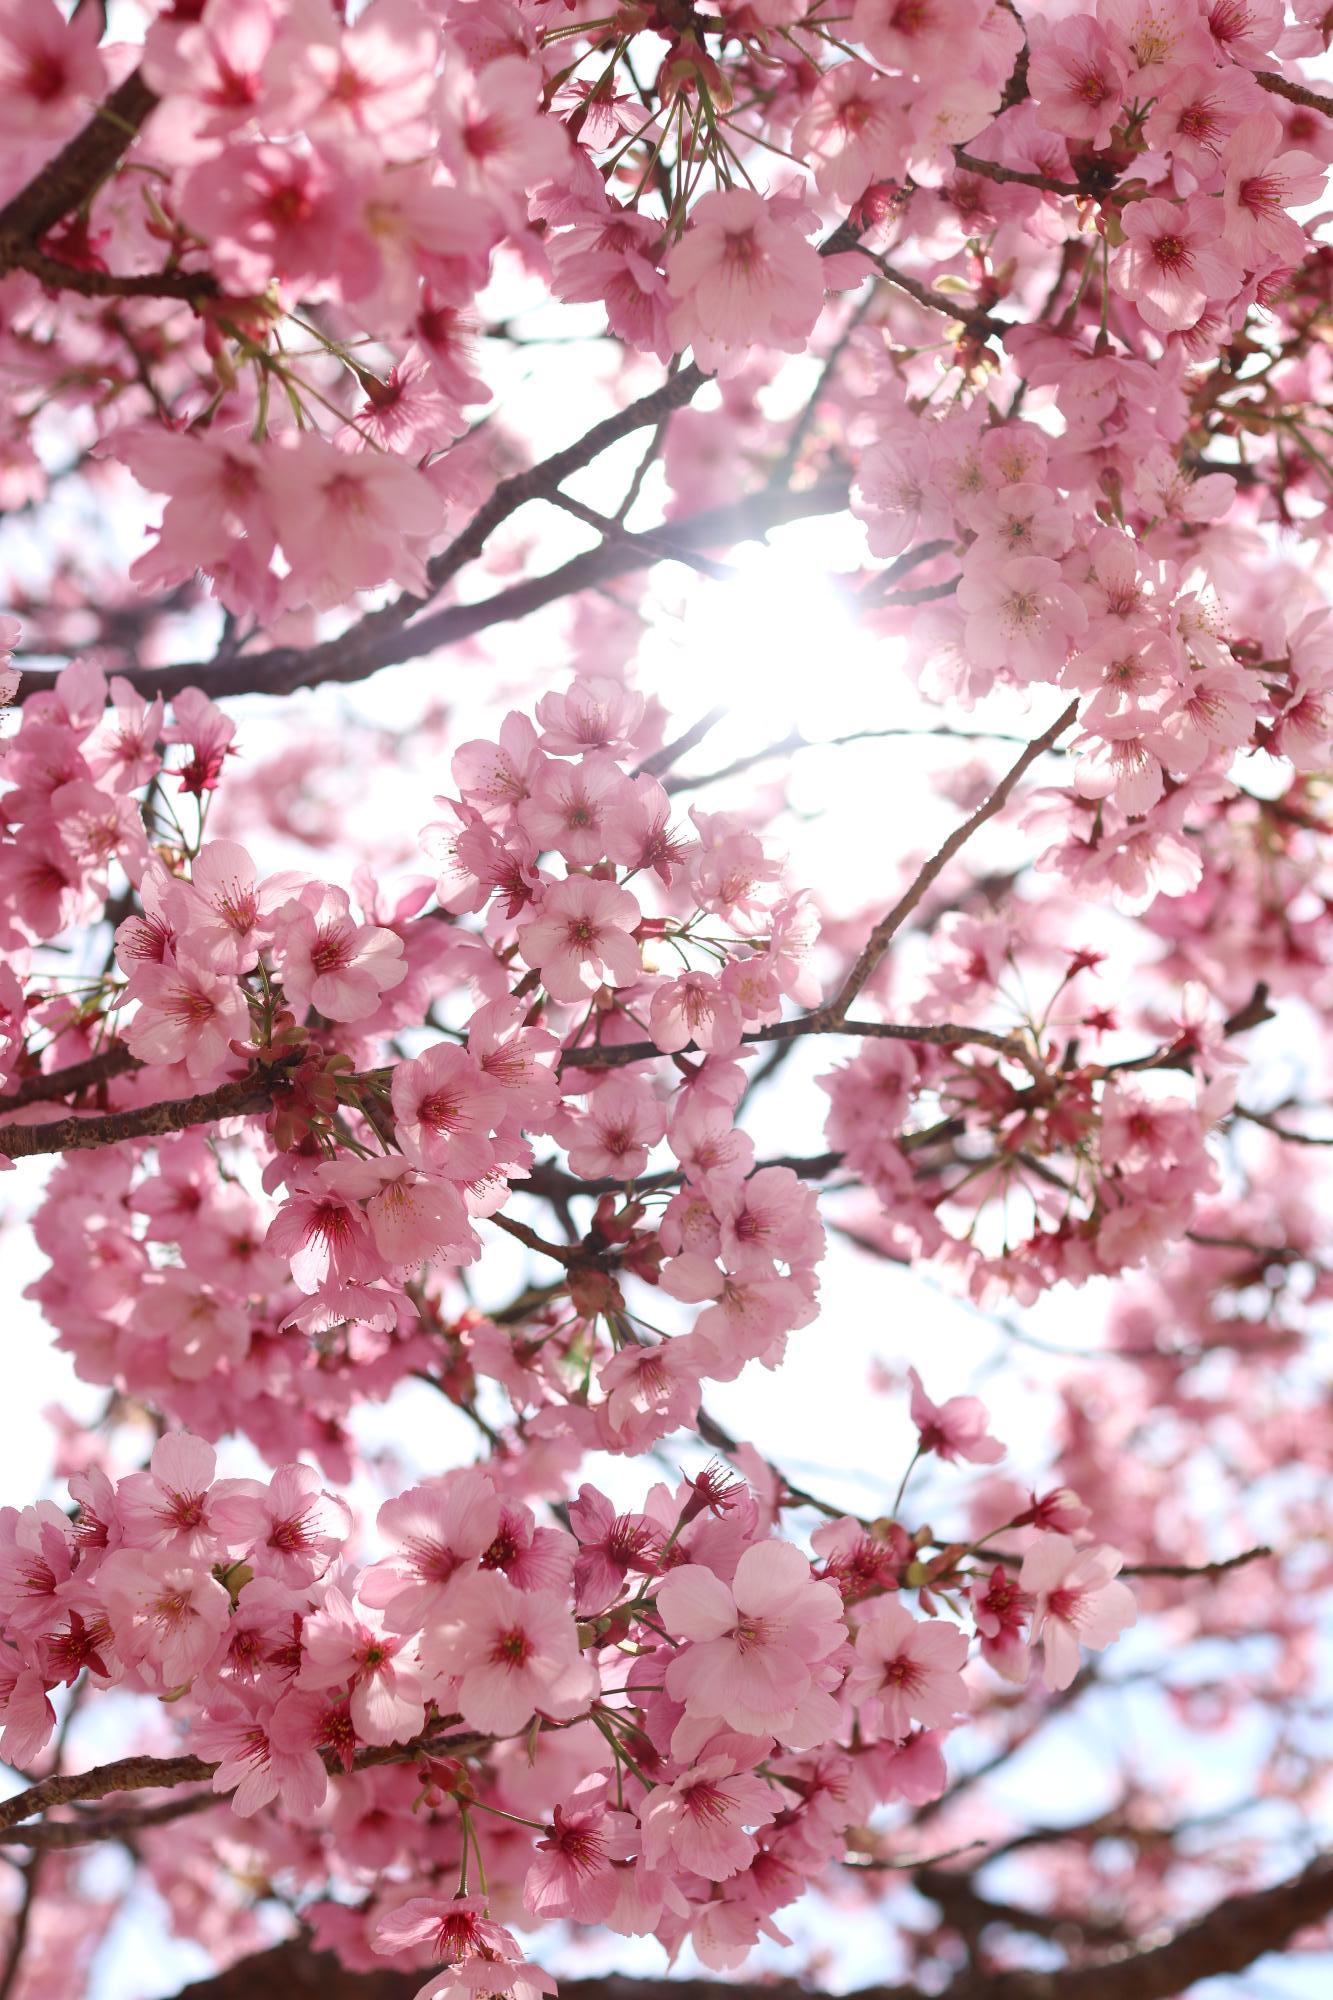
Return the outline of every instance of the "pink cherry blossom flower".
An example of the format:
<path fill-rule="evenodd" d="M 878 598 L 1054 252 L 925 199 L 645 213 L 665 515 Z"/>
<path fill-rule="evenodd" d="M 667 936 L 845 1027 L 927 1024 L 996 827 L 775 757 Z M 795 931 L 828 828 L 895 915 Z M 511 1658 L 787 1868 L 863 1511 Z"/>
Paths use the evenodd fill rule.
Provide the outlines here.
<path fill-rule="evenodd" d="M 919 435 L 905 433 L 874 441 L 861 455 L 851 498 L 851 512 L 867 524 L 867 540 L 871 553 L 880 557 L 896 556 L 918 541 L 948 538 L 952 523 L 951 511 L 937 480 L 927 440 Z"/>
<path fill-rule="evenodd" d="M 230 145 L 225 151 L 198 164 L 182 181 L 176 193 L 177 208 L 186 225 L 209 244 L 212 266 L 233 295 L 261 294 L 275 276 L 296 296 L 336 275 L 348 198 L 346 177 L 340 164 L 329 152 L 313 148 L 298 149 L 265 141 Z"/>
<path fill-rule="evenodd" d="M 1219 56 L 1255 69 L 1264 68 L 1282 32 L 1284 11 L 1281 0 L 1212 0 L 1206 9 L 1206 27 Z"/>
<path fill-rule="evenodd" d="M 557 1992 L 557 1981 L 530 1961 L 502 1962 L 480 1955 L 438 1973 L 419 1989 L 413 2000 L 505 2000 L 544 2000 Z"/>
<path fill-rule="evenodd" d="M 853 12 L 852 39 L 864 43 L 876 60 L 888 68 L 919 75 L 937 67 L 940 58 L 960 35 L 974 30 L 975 17 L 961 0 L 857 0 Z"/>
<path fill-rule="evenodd" d="M 287 1259 L 293 1282 L 309 1296 L 342 1285 L 373 1281 L 382 1275 L 384 1267 L 362 1212 L 342 1197 L 330 1183 L 340 1171 L 332 1162 L 316 1170 L 316 1186 L 309 1191 L 297 1191 L 285 1201 L 270 1225 L 265 1238 L 266 1249 Z"/>
<path fill-rule="evenodd" d="M 242 1066 L 230 1047 L 233 1040 L 248 1040 L 250 1022 L 245 997 L 235 978 L 196 958 L 184 942 L 177 953 L 168 953 L 160 965 L 140 964 L 128 993 L 140 1003 L 122 1031 L 129 1048 L 142 1062 L 158 1064 L 182 1062 L 192 1079 L 201 1085 Z"/>
<path fill-rule="evenodd" d="M 376 1613 L 363 1618 L 342 1591 L 328 1586 L 319 1609 L 304 1620 L 301 1638 L 303 1659 L 296 1686 L 308 1689 L 350 1688 L 349 1716 L 361 1741 L 380 1745 L 407 1742 L 422 1731 L 425 1713 L 422 1678 L 408 1637 L 388 1630 Z"/>
<path fill-rule="evenodd" d="M 754 1164 L 754 1144 L 748 1135 L 736 1128 L 726 1104 L 700 1091 L 692 1091 L 673 1113 L 668 1131 L 669 1144 L 688 1180 L 697 1180 L 708 1174 L 715 1180 L 746 1178 Z"/>
<path fill-rule="evenodd" d="M 754 1775 L 737 1772 L 734 1762 L 726 1756 L 713 1756 L 681 1775 L 669 1787 L 657 1786 L 639 1810 L 644 1859 L 650 1867 L 692 1871 L 710 1881 L 723 1882 L 747 1867 L 756 1853 L 756 1843 L 748 1829 L 765 1826 L 776 1816 L 780 1802 L 770 1787 Z"/>
<path fill-rule="evenodd" d="M 1137 1606 L 1131 1589 L 1115 1577 L 1124 1560 L 1118 1551 L 1105 1545 L 1081 1551 L 1064 1535 L 1041 1534 L 1025 1555 L 1019 1579 L 1021 1589 L 1035 1597 L 1031 1639 L 1043 1647 L 1043 1682 L 1053 1692 L 1069 1686 L 1078 1671 L 1081 1647 L 1102 1650 L 1137 1620 Z"/>
<path fill-rule="evenodd" d="M 737 998 L 726 990 L 716 975 L 700 972 L 686 972 L 663 985 L 654 993 L 650 1014 L 650 1032 L 657 1047 L 669 1053 L 693 1046 L 726 1054 L 740 1045 L 742 1030 L 741 1010 Z"/>
<path fill-rule="evenodd" d="M 586 1111 L 578 1116 L 568 1115 L 559 1129 L 567 1147 L 570 1170 L 586 1179 L 605 1177 L 628 1181 L 645 1171 L 650 1151 L 665 1136 L 666 1112 L 648 1084 L 636 1078 L 612 1077 L 598 1087 L 589 1099 Z"/>
<path fill-rule="evenodd" d="M 371 1949 L 385 1956 L 419 1948 L 426 1950 L 439 1963 L 454 1965 L 478 1958 L 504 1965 L 517 1962 L 522 1953 L 511 1933 L 489 1918 L 485 1899 L 461 1896 L 448 1900 L 441 1898 L 412 1898 L 377 1916 Z"/>
<path fill-rule="evenodd" d="M 351 25 L 340 21 L 327 36 L 312 32 L 307 17 L 295 16 L 275 42 L 266 70 L 273 86 L 280 82 L 288 123 L 339 137 L 369 136 L 395 153 L 413 153 L 428 141 L 424 115 L 434 89 L 439 47 L 437 28 L 408 0 L 375 0 Z"/>
<path fill-rule="evenodd" d="M 589 865 L 608 858 L 627 864 L 633 852 L 632 830 L 625 811 L 632 798 L 631 786 L 611 757 L 592 754 L 576 765 L 550 761 L 540 774 L 530 796 L 519 807 L 519 821 L 538 849 L 553 849 L 573 865 Z"/>
<path fill-rule="evenodd" d="M 926 1394 L 915 1368 L 908 1368 L 908 1379 L 911 1386 L 910 1414 L 919 1434 L 919 1450 L 923 1453 L 933 1453 L 946 1462 L 967 1461 L 992 1465 L 1004 1456 L 1005 1447 L 988 1433 L 989 1415 L 979 1398 L 957 1395 L 937 1407 Z"/>
<path fill-rule="evenodd" d="M 649 215 L 607 207 L 605 194 L 599 194 L 600 206 L 592 212 L 571 218 L 573 226 L 557 233 L 551 241 L 552 285 L 557 298 L 570 302 L 596 303 L 604 308 L 609 329 L 633 347 L 668 362 L 675 346 L 667 325 L 671 302 L 665 279 L 658 266 L 660 228 Z"/>
<path fill-rule="evenodd" d="M 202 1719 L 193 1726 L 192 1737 L 195 1753 L 218 1762 L 212 1783 L 214 1792 L 229 1795 L 232 1809 L 241 1816 L 251 1816 L 275 1800 L 299 1821 L 317 1811 L 327 1795 L 328 1777 L 317 1747 L 322 1705 L 314 1696 L 286 1690 L 273 1705 L 251 1689 L 230 1687 L 213 1694 Z"/>
<path fill-rule="evenodd" d="M 462 1181 L 479 1179 L 492 1171 L 496 1157 L 491 1135 L 506 1110 L 502 1086 L 485 1074 L 471 1054 L 449 1043 L 438 1043 L 420 1057 L 396 1065 L 390 1090 L 397 1137 L 407 1157 L 424 1171 Z"/>
<path fill-rule="evenodd" d="M 658 1610 L 669 1633 L 692 1642 L 672 1657 L 665 1676 L 668 1693 L 684 1703 L 688 1715 L 716 1718 L 743 1732 L 787 1737 L 812 1689 L 815 1669 L 844 1638 L 841 1599 L 833 1586 L 813 1580 L 808 1560 L 790 1544 L 768 1540 L 744 1551 L 730 1586 L 699 1563 L 670 1570 L 657 1587 Z"/>
<path fill-rule="evenodd" d="M 539 82 L 532 65 L 516 56 L 502 56 L 473 75 L 460 63 L 446 68 L 440 100 L 440 151 L 457 184 L 491 198 L 523 194 L 565 167 L 570 143 L 563 128 L 539 115 Z"/>
<path fill-rule="evenodd" d="M 426 1262 L 463 1263 L 470 1261 L 480 1247 L 463 1198 L 454 1184 L 423 1174 L 406 1158 L 391 1158 L 339 1161 L 327 1179 L 332 1190 L 365 1203 L 364 1212 L 376 1252 L 390 1270 L 407 1276 Z"/>
<path fill-rule="evenodd" d="M 105 93 L 105 66 L 97 45 L 102 31 L 94 18 L 85 13 L 67 21 L 53 0 L 23 0 L 23 6 L 7 8 L 0 24 L 0 87 L 3 91 L 10 142 L 37 141 L 48 151 L 83 121 Z"/>
<path fill-rule="evenodd" d="M 1242 268 L 1221 236 L 1221 220 L 1214 200 L 1197 197 L 1184 203 L 1152 199 L 1128 205 L 1122 223 L 1126 241 L 1111 270 L 1111 283 L 1125 296 L 1133 300 L 1145 322 L 1163 333 L 1193 325 L 1209 300 L 1226 301 L 1240 288 Z"/>
<path fill-rule="evenodd" d="M 17 1514 L 10 1508 L 0 1519 L 0 1609 L 8 1625 L 20 1632 L 36 1632 L 52 1622 L 66 1604 L 78 1594 L 73 1574 L 77 1551 L 68 1519 L 53 1501 L 41 1501 Z"/>
<path fill-rule="evenodd" d="M 895 1599 L 884 1599 L 874 1604 L 859 1625 L 855 1639 L 856 1656 L 846 1683 L 846 1696 L 856 1711 L 861 1729 L 869 1738 L 905 1738 L 913 1721 L 932 1728 L 947 1725 L 968 1709 L 968 1698 L 961 1674 L 968 1653 L 967 1637 L 955 1627 L 940 1620 L 917 1620 Z"/>
<path fill-rule="evenodd" d="M 198 140 L 218 139 L 246 127 L 253 118 L 264 92 L 263 67 L 276 32 L 275 16 L 263 0 L 228 0 L 227 6 L 208 6 L 205 17 L 184 26 L 161 17 L 151 26 L 145 39 L 144 72 L 156 93 L 172 101 L 173 113 L 185 112 L 185 120 Z"/>
<path fill-rule="evenodd" d="M 621 1593 L 628 1573 L 653 1574 L 663 1537 L 656 1524 L 646 1514 L 617 1513 L 608 1498 L 585 1481 L 568 1510 L 569 1523 L 580 1545 L 574 1566 L 575 1610 L 584 1618 L 605 1610 Z"/>
<path fill-rule="evenodd" d="M 184 1432 L 170 1432 L 155 1443 L 147 1470 L 131 1474 L 117 1483 L 116 1508 L 127 1546 L 169 1548 L 188 1558 L 206 1555 L 218 1542 L 218 1530 L 211 1518 L 210 1490 L 215 1477 L 216 1453 L 204 1440 Z"/>
<path fill-rule="evenodd" d="M 1140 102 L 1160 94 L 1163 85 L 1178 77 L 1184 64 L 1210 60 L 1211 53 L 1206 32 L 1195 7 L 1186 0 L 1171 0 L 1164 6 L 1160 0 L 1099 0 L 1097 18 L 1125 47 L 1131 66 L 1131 90 Z"/>
<path fill-rule="evenodd" d="M 889 175 L 903 156 L 905 136 L 903 92 L 860 61 L 848 61 L 826 71 L 817 83 L 812 101 L 795 126 L 792 144 L 798 155 L 816 160 L 815 180 L 821 194 L 827 199 L 853 205 L 870 184 Z"/>
<path fill-rule="evenodd" d="M 370 1608 L 385 1611 L 385 1622 L 393 1631 L 412 1632 L 440 1613 L 453 1578 L 473 1573 L 498 1532 L 501 1508 L 491 1480 L 479 1470 L 468 1469 L 450 1474 L 440 1488 L 418 1487 L 384 1503 L 376 1517 L 379 1531 L 397 1545 L 393 1552 L 364 1571 L 358 1587 L 359 1600 Z"/>
<path fill-rule="evenodd" d="M 1283 144 L 1282 126 L 1276 116 L 1266 110 L 1242 120 L 1230 137 L 1225 150 L 1226 179 L 1223 194 L 1226 241 L 1239 259 L 1250 269 L 1274 262 L 1297 265 L 1307 252 L 1303 229 L 1287 211 L 1316 202 L 1324 189 L 1325 169 L 1314 155 L 1297 151 L 1279 151 Z"/>
<path fill-rule="evenodd" d="M 543 983 L 554 999 L 569 1002 L 584 1000 L 603 983 L 627 986 L 639 978 L 642 970 L 638 946 L 631 934 L 640 921 L 640 909 L 631 893 L 615 885 L 582 875 L 551 885 L 540 902 L 535 920 L 518 927 L 519 948 L 524 961 L 540 970 Z"/>
<path fill-rule="evenodd" d="M 970 1591 L 974 1622 L 981 1641 L 982 1656 L 992 1668 L 1005 1678 L 1019 1684 L 1026 1683 L 1030 1669 L 1030 1654 L 1024 1630 L 1036 1602 L 1001 1565 L 997 1565 L 985 1582 L 973 1581 Z"/>
<path fill-rule="evenodd" d="M 742 1276 L 769 1274 L 779 1262 L 792 1267 L 816 1265 L 822 1255 L 825 1239 L 812 1192 L 789 1167 L 763 1167 L 743 1181 L 729 1176 L 710 1196 L 719 1223 L 721 1256 L 729 1272 Z"/>
<path fill-rule="evenodd" d="M 653 1348 L 627 1348 L 612 1357 L 599 1369 L 598 1381 L 607 1401 L 602 1406 L 609 1447 L 619 1450 L 639 1450 L 678 1427 L 692 1423 L 699 1407 L 702 1360 L 690 1351 L 686 1337 L 676 1337 Z"/>
<path fill-rule="evenodd" d="M 1152 147 L 1168 153 L 1200 179 L 1214 174 L 1229 139 L 1246 112 L 1257 108 L 1259 94 L 1252 79 L 1240 70 L 1226 71 L 1200 63 L 1172 71 L 1143 124 L 1145 136 Z"/>
<path fill-rule="evenodd" d="M 276 916 L 275 934 L 280 940 L 280 966 L 285 996 L 295 1009 L 313 1007 L 329 1021 L 363 1021 L 377 1009 L 382 995 L 406 978 L 407 967 L 402 940 L 391 930 L 355 922 L 347 893 L 333 886 L 315 884 L 281 906 Z"/>
<path fill-rule="evenodd" d="M 1089 798 L 1113 798 L 1125 814 L 1145 814 L 1162 796 L 1165 788 L 1164 763 L 1170 759 L 1170 745 L 1151 714 L 1132 708 L 1117 716 L 1103 716 L 1083 741 L 1074 779 L 1080 795 Z"/>
<path fill-rule="evenodd" d="M 421 1663 L 428 1674 L 457 1686 L 448 1699 L 470 1727 L 499 1736 L 518 1734 L 538 1712 L 554 1719 L 568 1719 L 585 1707 L 596 1689 L 591 1665 L 580 1656 L 573 1619 L 564 1602 L 551 1591 L 522 1591 L 505 1577 L 491 1571 L 460 1580 L 450 1595 L 439 1620 L 428 1626 L 421 1641 Z"/>
<path fill-rule="evenodd" d="M 427 594 L 423 547 L 443 526 L 443 504 L 432 483 L 411 464 L 389 452 L 368 450 L 350 454 L 308 429 L 286 448 L 266 455 L 265 487 L 291 571 L 286 585 L 289 601 L 328 610 L 357 592 L 390 582 Z"/>
<path fill-rule="evenodd" d="M 275 876 L 260 884 L 253 859 L 241 845 L 228 841 L 205 842 L 191 866 L 191 887 L 196 894 L 190 906 L 189 943 L 193 949 L 227 971 L 239 974 L 254 968 L 260 952 L 272 942 L 275 912 L 301 884 L 292 874 Z"/>
<path fill-rule="evenodd" d="M 199 1381 L 228 1365 L 237 1366 L 245 1359 L 251 1340 L 247 1312 L 232 1298 L 216 1291 L 189 1272 L 169 1268 L 144 1286 L 137 1307 L 137 1328 L 141 1335 L 161 1342 L 166 1365 L 172 1377 L 185 1381 Z"/>
<path fill-rule="evenodd" d="M 1081 600 L 1063 580 L 1058 563 L 1042 557 L 1022 557 L 987 566 L 966 564 L 956 601 L 966 618 L 965 642 L 968 653 L 978 664 L 1004 668 L 1020 683 L 1052 679 L 1073 643 L 1080 638 L 1087 625 L 1087 612 Z"/>
<path fill-rule="evenodd" d="M 0 1664 L 0 1756 L 19 1769 L 29 1766 L 45 1747 L 56 1727 L 56 1712 L 48 1696 L 47 1685 L 38 1669 L 15 1656 Z"/>
<path fill-rule="evenodd" d="M 622 1890 L 614 1862 L 628 1860 L 638 1849 L 638 1831 L 630 1814 L 606 1809 L 604 1780 L 598 1777 L 576 1790 L 573 1800 L 588 1795 L 588 1804 L 555 1805 L 550 1832 L 535 1842 L 535 1857 L 524 1881 L 523 1905 L 530 1914 L 547 1919 L 561 1917 L 583 1924 L 603 1923 L 611 1916 Z"/>
<path fill-rule="evenodd" d="M 155 545 L 137 559 L 130 573 L 143 588 L 169 586 L 183 582 L 201 568 L 212 577 L 223 603 L 236 611 L 273 610 L 277 599 L 277 579 L 268 575 L 278 533 L 264 479 L 265 458 L 249 438 L 223 428 L 182 434 L 159 427 L 132 427 L 115 433 L 114 451 L 143 486 L 168 495 Z M 172 702 L 178 716 L 190 690 Z"/>
<path fill-rule="evenodd" d="M 484 1569 L 498 1569 L 521 1590 L 568 1593 L 575 1550 L 573 1539 L 562 1529 L 537 1525 L 531 1509 L 520 1503 L 502 1499 L 497 1530 L 481 1561 Z"/>
<path fill-rule="evenodd" d="M 551 757 L 585 757 L 600 750 L 613 757 L 625 756 L 635 748 L 637 736 L 643 725 L 645 709 L 644 695 L 607 675 L 578 676 L 567 689 L 543 694 L 535 706 L 534 715 L 541 728 L 540 747 Z"/>
<path fill-rule="evenodd" d="M 817 320 L 824 297 L 824 273 L 817 254 L 803 234 L 802 213 L 766 200 L 748 188 L 735 187 L 706 193 L 692 205 L 689 229 L 667 258 L 667 283 L 677 302 L 669 322 L 678 346 L 691 345 L 702 368 L 729 373 L 742 366 L 750 349 L 758 343 L 793 353 L 801 346 Z"/>
<path fill-rule="evenodd" d="M 1036 25 L 1030 37 L 1029 87 L 1042 125 L 1096 148 L 1106 147 L 1123 110 L 1129 67 L 1123 46 L 1091 15 L 1079 13 L 1053 26 Z"/>
<path fill-rule="evenodd" d="M 1317 768 L 1323 760 L 1328 740 L 1333 734 L 1333 635 L 1326 611 L 1321 608 L 1306 615 L 1297 626 L 1288 643 L 1292 695 L 1273 726 L 1272 745 L 1274 752 L 1287 758 L 1298 772 Z"/>
<path fill-rule="evenodd" d="M 505 1092 L 505 1120 L 519 1117 L 526 1130 L 545 1129 L 545 1121 L 553 1114 L 560 1098 L 553 1064 L 560 1044 L 548 1030 L 526 1024 L 526 1009 L 521 1001 L 503 999 L 489 1002 L 473 1015 L 468 1032 L 468 1051 L 484 1073 Z"/>
<path fill-rule="evenodd" d="M 1186 773 L 1196 770 L 1215 749 L 1237 750 L 1253 741 L 1258 715 L 1258 700 L 1253 678 L 1240 667 L 1202 668 L 1174 689 L 1162 713 L 1161 728 L 1168 745 L 1166 761 L 1173 772 Z"/>
<path fill-rule="evenodd" d="M 112 1551 L 98 1571 L 98 1587 L 114 1629 L 118 1651 L 136 1664 L 150 1686 L 163 1693 L 186 1686 L 210 1658 L 230 1618 L 231 1602 L 227 1591 L 210 1573 L 169 1550 L 122 1550 Z"/>
<path fill-rule="evenodd" d="M 345 1543 L 352 1521 L 347 1503 L 322 1489 L 318 1473 L 306 1465 L 292 1464 L 279 1468 L 268 1484 L 249 1480 L 234 1481 L 215 1507 L 218 1526 L 231 1547 L 240 1553 L 258 1576 L 272 1576 L 294 1588 L 307 1587 L 323 1574 Z"/>
<path fill-rule="evenodd" d="M 490 819 L 505 819 L 529 796 L 546 766 L 532 722 L 526 715 L 510 712 L 501 723 L 497 740 L 476 740 L 463 743 L 454 753 L 450 770 L 462 796 Z"/>

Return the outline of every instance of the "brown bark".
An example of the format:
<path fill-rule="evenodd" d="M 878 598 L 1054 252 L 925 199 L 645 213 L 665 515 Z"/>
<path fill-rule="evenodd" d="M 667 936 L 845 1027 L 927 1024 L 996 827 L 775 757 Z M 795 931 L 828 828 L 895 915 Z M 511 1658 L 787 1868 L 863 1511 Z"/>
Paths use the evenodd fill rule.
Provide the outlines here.
<path fill-rule="evenodd" d="M 0 210 L 0 271 L 7 267 L 7 247 L 33 244 L 89 198 L 112 171 L 159 100 L 136 69 L 122 82 L 86 124 L 25 188 Z"/>
<path fill-rule="evenodd" d="M 13 1159 L 104 1146 L 137 1139 L 157 1137 L 268 1108 L 272 1100 L 273 1078 L 250 1076 L 191 1097 L 95 1115 L 74 1114 L 36 1124 L 0 1124 L 0 1154 Z"/>
<path fill-rule="evenodd" d="M 251 693 L 282 696 L 310 686 L 357 683 L 386 667 L 424 657 L 460 643 L 496 625 L 523 619 L 548 605 L 666 560 L 659 544 L 649 535 L 604 543 L 545 574 L 526 579 L 478 602 L 448 606 L 409 624 L 388 615 L 397 605 L 369 615 L 334 639 L 309 648 L 276 648 L 260 653 L 227 656 L 160 669 L 129 668 L 125 676 L 142 695 L 171 697 L 185 687 L 197 687 L 214 701 Z M 794 521 L 839 512 L 847 503 L 846 481 L 832 480 L 802 492 L 770 488 L 735 503 L 670 523 L 671 541 L 684 549 L 727 548 Z M 17 700 L 55 684 L 55 671 L 25 670 Z"/>

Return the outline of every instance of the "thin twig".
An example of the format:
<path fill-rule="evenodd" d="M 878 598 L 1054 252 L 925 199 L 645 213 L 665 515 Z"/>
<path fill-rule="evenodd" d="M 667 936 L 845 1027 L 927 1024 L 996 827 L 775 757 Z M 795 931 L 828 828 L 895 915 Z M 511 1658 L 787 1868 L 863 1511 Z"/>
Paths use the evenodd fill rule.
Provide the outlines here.
<path fill-rule="evenodd" d="M 1030 743 L 981 806 L 943 842 L 884 918 L 877 924 L 833 1000 L 818 1015 L 833 1026 L 843 1023 L 850 1005 L 872 975 L 895 933 L 921 900 L 927 889 L 976 831 L 1003 808 L 1017 783 L 1031 766 L 1077 718 L 1078 700 L 1070 703 L 1047 731 Z"/>

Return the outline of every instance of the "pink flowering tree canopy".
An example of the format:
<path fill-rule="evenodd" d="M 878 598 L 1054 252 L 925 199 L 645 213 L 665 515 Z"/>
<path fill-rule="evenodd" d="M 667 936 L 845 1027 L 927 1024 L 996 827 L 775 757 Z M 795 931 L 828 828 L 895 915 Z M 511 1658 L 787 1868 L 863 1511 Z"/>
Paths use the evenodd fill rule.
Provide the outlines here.
<path fill-rule="evenodd" d="M 1311 2000 L 1328 1992 L 1333 1894 L 1329 1705 L 1333 1066 L 1333 88 L 1324 0 L 459 0 L 0 0 L 0 1146 L 8 1369 L 0 1551 L 0 1999 L 662 2000 L 668 1983 L 952 2000 Z"/>

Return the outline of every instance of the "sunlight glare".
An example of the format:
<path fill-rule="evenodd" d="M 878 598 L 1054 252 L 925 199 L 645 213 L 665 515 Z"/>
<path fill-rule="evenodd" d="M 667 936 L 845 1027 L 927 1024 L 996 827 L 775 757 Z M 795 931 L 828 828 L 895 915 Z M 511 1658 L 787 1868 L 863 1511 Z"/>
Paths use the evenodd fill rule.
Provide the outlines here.
<path fill-rule="evenodd" d="M 743 755 L 796 729 L 813 742 L 878 720 L 880 709 L 914 699 L 891 644 L 866 632 L 857 621 L 848 583 L 834 565 L 849 554 L 830 534 L 812 535 L 810 529 L 831 524 L 810 523 L 800 535 L 788 534 L 768 545 L 746 544 L 729 558 L 736 577 L 723 583 L 694 578 L 672 631 L 650 638 L 648 646 L 662 645 L 663 687 L 682 722 L 716 705 L 729 713 L 711 742 L 733 756 Z"/>

